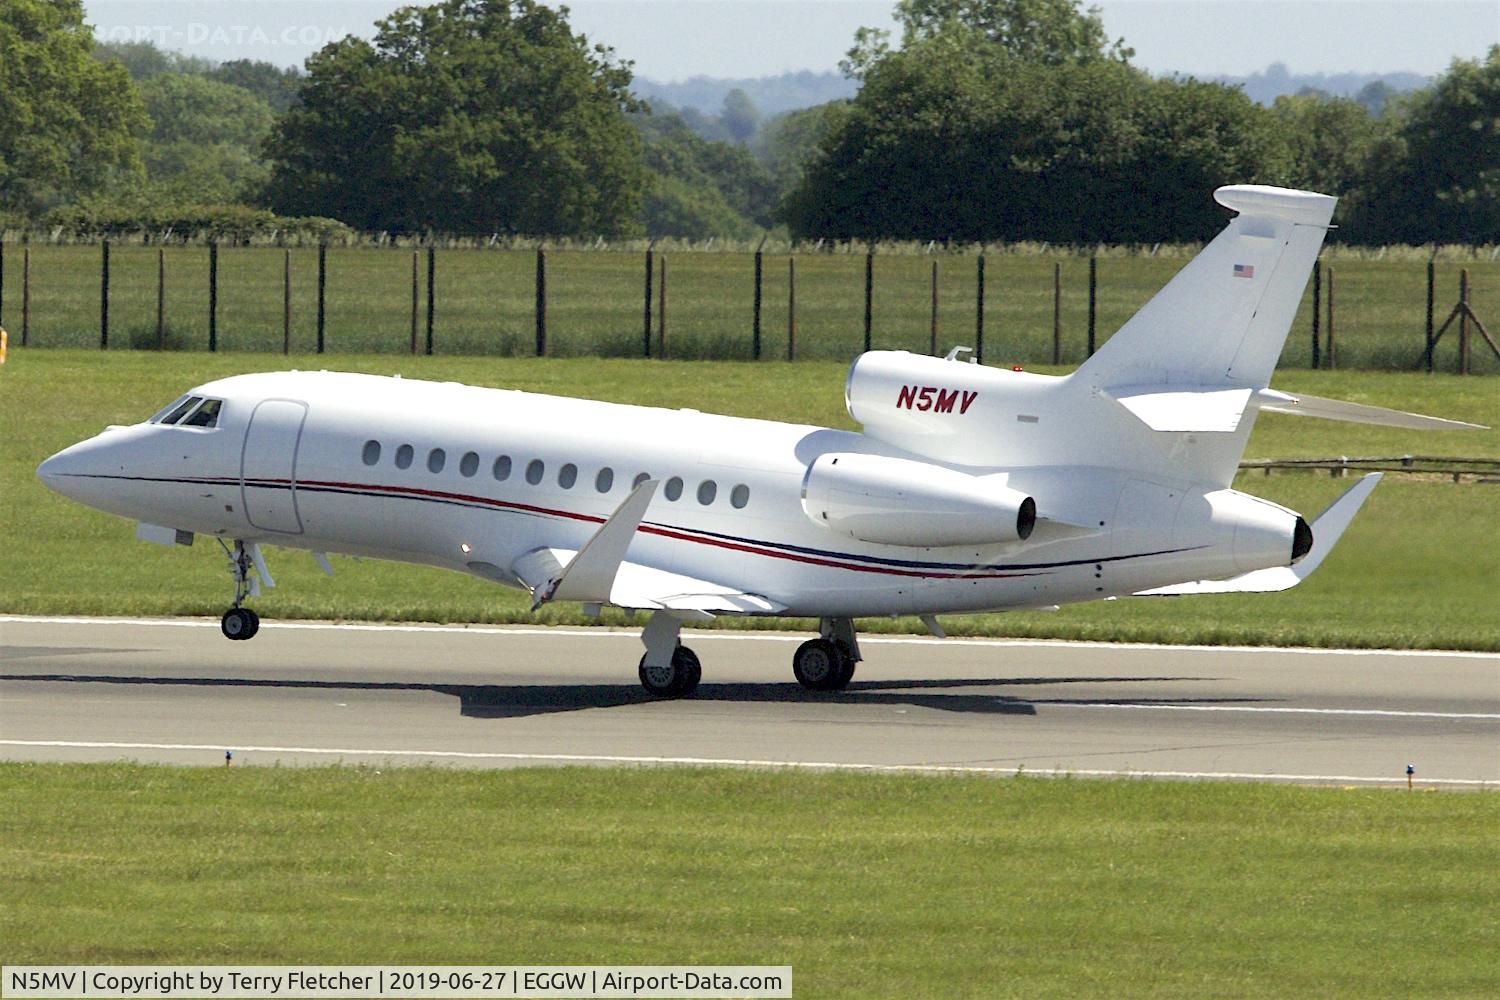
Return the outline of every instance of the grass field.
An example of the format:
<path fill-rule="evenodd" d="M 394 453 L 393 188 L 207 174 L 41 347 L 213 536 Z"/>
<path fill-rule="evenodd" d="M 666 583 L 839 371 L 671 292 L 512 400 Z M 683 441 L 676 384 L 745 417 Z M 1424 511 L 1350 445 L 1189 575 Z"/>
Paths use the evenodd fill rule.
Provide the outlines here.
<path fill-rule="evenodd" d="M 1500 888 L 1493 876 L 1500 796 L 1221 784 L 878 776 L 687 770 L 180 769 L 148 766 L 0 764 L 0 868 L 7 884 L 0 920 L 4 964 L 501 964 L 792 964 L 797 997 L 1178 996 L 1493 996 L 1500 991 Z"/>
<path fill-rule="evenodd" d="M 535 348 L 535 256 L 531 250 L 441 249 L 437 256 L 433 343 L 439 354 L 531 355 Z M 1054 264 L 1062 267 L 1062 359 L 1076 364 L 1086 352 L 1088 260 L 1084 255 L 1033 251 L 986 257 L 985 356 L 994 363 L 1051 361 Z M 638 357 L 642 350 L 644 257 L 631 251 L 553 250 L 546 259 L 550 355 Z M 1403 370 L 1413 367 L 1424 350 L 1425 260 L 1414 258 L 1371 259 L 1333 255 L 1328 263 L 1334 270 L 1338 356 L 1342 367 Z M 753 268 L 749 253 L 689 251 L 658 254 L 667 261 L 668 355 L 677 358 L 747 359 L 751 356 Z M 409 351 L 411 332 L 412 250 L 371 248 L 330 248 L 326 295 L 326 346 L 329 351 L 392 353 Z M 872 341 L 877 348 L 929 349 L 932 265 L 938 264 L 939 342 L 942 348 L 975 342 L 975 256 L 892 254 L 875 256 Z M 798 253 L 796 259 L 797 356 L 849 361 L 863 344 L 864 257 L 857 253 Z M 100 340 L 100 251 L 97 246 L 32 245 L 30 342 L 43 347 L 96 346 Z M 218 344 L 223 351 L 278 351 L 283 341 L 283 252 L 275 247 L 225 247 L 219 250 Z M 157 247 L 118 245 L 111 250 L 110 346 L 153 346 L 156 338 Z M 1182 267 L 1184 256 L 1106 255 L 1099 259 L 1097 334 L 1101 342 Z M 167 342 L 178 349 L 205 350 L 208 339 L 208 250 L 202 246 L 165 249 Z M 1500 261 L 1484 259 L 1439 261 L 1438 323 L 1457 300 L 1459 268 L 1471 270 L 1473 306 L 1492 328 L 1500 331 Z M 762 323 L 764 359 L 785 359 L 787 346 L 788 256 L 765 256 Z M 291 249 L 293 351 L 312 351 L 316 342 L 316 248 Z M 2 324 L 20 339 L 22 247 L 6 247 Z M 1311 293 L 1309 289 L 1283 356 L 1284 366 L 1306 368 L 1310 361 Z M 1500 373 L 1500 363 L 1474 335 L 1473 366 L 1478 372 Z M 1438 364 L 1450 371 L 1458 354 L 1456 327 L 1438 345 Z M 419 260 L 419 341 L 425 339 L 426 254 Z"/>
<path fill-rule="evenodd" d="M 12 524 L 0 553 L 0 611 L 22 613 L 143 614 L 219 614 L 227 604 L 229 579 L 219 550 L 205 541 L 188 550 L 135 543 L 131 524 L 51 494 L 35 479 L 34 468 L 45 456 L 110 424 L 137 422 L 193 384 L 231 373 L 292 365 L 337 367 L 647 403 L 851 427 L 841 405 L 845 366 L 828 362 L 759 365 L 544 359 L 347 357 L 326 358 L 121 352 L 15 351 L 0 376 L 0 505 Z M 1496 580 L 1500 578 L 1500 486 L 1391 478 L 1381 485 L 1327 563 L 1306 584 L 1286 593 L 1095 603 L 1042 612 L 944 618 L 952 634 L 1187 642 L 1500 649 L 1500 616 L 1495 612 Z M 269 559 L 279 584 L 255 605 L 267 617 L 492 622 L 585 622 L 576 605 L 550 606 L 534 619 L 521 593 L 439 570 L 334 557 L 338 576 L 327 580 L 306 553 L 272 550 Z M 1247 457 L 1274 458 L 1346 455 L 1454 454 L 1500 459 L 1500 431 L 1424 435 L 1266 414 L 1258 424 Z M 1371 373 L 1292 372 L 1277 379 L 1286 388 L 1500 426 L 1500 401 L 1490 379 Z M 1308 472 L 1265 477 L 1242 474 L 1239 487 L 1314 515 L 1351 483 Z M 862 620 L 865 630 L 921 631 L 915 620 Z M 764 628 L 789 622 L 729 619 L 720 623 Z M 618 611 L 604 621 L 625 622 Z"/>

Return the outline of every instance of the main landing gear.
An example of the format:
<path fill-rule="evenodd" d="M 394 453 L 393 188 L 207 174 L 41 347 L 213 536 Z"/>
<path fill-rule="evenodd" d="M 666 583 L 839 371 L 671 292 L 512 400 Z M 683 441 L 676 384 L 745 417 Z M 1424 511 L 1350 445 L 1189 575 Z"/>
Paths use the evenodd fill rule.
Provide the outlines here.
<path fill-rule="evenodd" d="M 646 649 L 639 666 L 640 682 L 647 691 L 659 697 L 678 698 L 692 694 L 701 680 L 701 666 L 695 653 L 679 641 L 682 618 L 668 611 L 656 611 L 640 636 Z M 793 656 L 793 672 L 799 682 L 809 690 L 823 692 L 839 691 L 847 687 L 861 658 L 852 621 L 847 618 L 825 618 L 820 620 L 820 636 L 800 645 Z"/>
<path fill-rule="evenodd" d="M 824 692 L 842 690 L 847 687 L 861 658 L 851 618 L 825 618 L 820 620 L 820 636 L 801 644 L 793 655 L 793 671 L 797 680 L 808 690 Z"/>
<path fill-rule="evenodd" d="M 247 597 L 260 595 L 260 571 L 256 563 L 256 552 L 253 545 L 248 550 L 243 540 L 234 540 L 233 549 L 224 546 L 229 558 L 235 582 L 235 593 L 233 605 L 221 618 L 221 629 L 225 637 L 232 640 L 248 640 L 256 635 L 260 626 L 259 615 L 252 610 L 241 606 Z M 256 569 L 256 577 L 251 576 L 251 569 Z"/>

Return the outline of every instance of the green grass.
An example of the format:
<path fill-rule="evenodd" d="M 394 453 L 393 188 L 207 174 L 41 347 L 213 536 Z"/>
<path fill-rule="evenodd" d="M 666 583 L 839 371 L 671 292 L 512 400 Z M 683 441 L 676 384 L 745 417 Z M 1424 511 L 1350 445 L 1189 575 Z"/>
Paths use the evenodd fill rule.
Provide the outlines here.
<path fill-rule="evenodd" d="M 439 354 L 531 355 L 535 349 L 535 257 L 529 249 L 441 249 L 437 256 L 434 346 Z M 1052 360 L 1053 266 L 1062 274 L 1062 360 L 1076 364 L 1086 351 L 1088 259 L 1078 253 L 1031 250 L 987 256 L 985 328 L 986 353 L 991 362 L 1035 364 Z M 634 251 L 549 250 L 547 264 L 549 351 L 553 356 L 639 356 L 642 350 L 643 257 Z M 1340 365 L 1351 368 L 1409 369 L 1422 354 L 1425 307 L 1425 261 L 1403 255 L 1377 259 L 1332 253 Z M 751 356 L 753 271 L 750 253 L 675 251 L 657 254 L 668 263 L 668 354 L 677 358 L 747 359 Z M 932 265 L 938 265 L 938 319 L 940 348 L 975 342 L 975 257 L 968 254 L 885 253 L 875 257 L 873 346 L 929 350 Z M 326 297 L 326 346 L 340 352 L 400 353 L 410 350 L 413 250 L 369 247 L 330 249 Z M 862 349 L 864 262 L 862 253 L 797 253 L 797 356 L 848 360 Z M 33 245 L 30 342 L 47 347 L 96 346 L 99 338 L 100 251 L 97 246 Z M 226 351 L 280 351 L 283 340 L 283 251 L 273 247 L 225 247 L 219 251 L 219 347 Z M 111 346 L 155 345 L 158 248 L 123 243 L 111 249 Z M 1101 342 L 1177 272 L 1186 260 L 1177 254 L 1101 256 L 1096 335 Z M 181 246 L 165 248 L 167 346 L 200 350 L 208 341 L 208 250 Z M 1474 307 L 1500 333 L 1500 263 L 1490 258 L 1439 261 L 1438 322 L 1456 301 L 1459 269 L 1471 271 Z M 765 256 L 762 317 L 763 358 L 787 356 L 788 256 L 780 253 Z M 292 350 L 312 351 L 316 343 L 316 248 L 291 249 Z M 20 341 L 22 248 L 11 244 L 5 255 L 4 325 Z M 1309 288 L 1283 357 L 1283 365 L 1306 368 L 1310 359 L 1311 292 Z M 418 340 L 425 341 L 426 253 L 418 260 Z M 1499 362 L 1475 336 L 1473 363 L 1478 372 L 1500 373 Z M 1451 370 L 1457 355 L 1456 327 L 1438 345 L 1438 365 Z"/>
<path fill-rule="evenodd" d="M 0 765 L 0 869 L 7 885 L 0 920 L 4 964 L 791 964 L 798 998 L 1016 996 L 1495 996 L 1500 987 L 1500 890 L 1493 876 L 1500 796 L 1131 781 L 947 778 L 698 770 L 180 769 L 142 765 Z"/>
<path fill-rule="evenodd" d="M 219 549 L 206 540 L 187 550 L 135 543 L 131 524 L 51 494 L 35 479 L 34 468 L 47 455 L 112 423 L 137 422 L 193 384 L 232 373 L 290 366 L 326 366 L 477 383 L 850 427 L 841 405 L 845 366 L 830 362 L 747 365 L 724 362 L 664 363 L 627 360 L 266 356 L 15 350 L 0 377 L 0 505 L 11 525 L 0 553 L 0 612 L 51 614 L 220 614 L 230 583 Z M 1326 564 L 1304 585 L 1283 594 L 1116 601 L 1071 606 L 1060 611 L 943 618 L 951 633 L 1151 641 L 1500 650 L 1500 619 L 1494 604 L 1500 569 L 1500 486 L 1390 478 L 1380 486 Z M 458 574 L 376 561 L 335 560 L 338 576 L 327 580 L 306 553 L 272 550 L 269 559 L 280 586 L 256 602 L 267 617 L 486 622 L 585 622 L 575 605 L 550 606 L 533 618 L 522 594 Z M 1500 458 L 1500 431 L 1423 434 L 1267 414 L 1258 423 L 1247 458 L 1419 454 Z M 1491 380 L 1440 375 L 1292 372 L 1279 377 L 1278 386 L 1500 426 L 1500 403 Z M 1240 476 L 1238 487 L 1314 515 L 1351 483 L 1308 472 L 1263 477 L 1257 473 Z M 865 630 L 920 631 L 914 620 L 862 620 Z M 743 627 L 806 626 L 774 620 L 726 619 L 717 623 Z"/>

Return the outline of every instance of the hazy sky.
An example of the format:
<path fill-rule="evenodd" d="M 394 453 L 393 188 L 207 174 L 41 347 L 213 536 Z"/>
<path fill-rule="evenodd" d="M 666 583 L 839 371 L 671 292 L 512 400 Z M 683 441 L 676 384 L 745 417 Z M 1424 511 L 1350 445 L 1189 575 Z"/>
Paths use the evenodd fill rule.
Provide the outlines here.
<path fill-rule="evenodd" d="M 1500 42 L 1500 0 L 1096 0 L 1112 38 L 1122 36 L 1136 51 L 1135 64 L 1155 72 L 1244 75 L 1280 60 L 1295 72 L 1440 72 L 1455 57 L 1474 58 Z M 574 27 L 633 61 L 637 75 L 670 81 L 698 74 L 723 77 L 762 76 L 789 70 L 834 70 L 858 26 L 889 27 L 892 4 L 850 0 L 578 0 L 570 5 Z M 84 0 L 88 19 L 105 40 L 149 39 L 162 46 L 218 60 L 253 58 L 294 66 L 326 42 L 351 33 L 370 36 L 374 21 L 404 4 L 395 0 Z"/>

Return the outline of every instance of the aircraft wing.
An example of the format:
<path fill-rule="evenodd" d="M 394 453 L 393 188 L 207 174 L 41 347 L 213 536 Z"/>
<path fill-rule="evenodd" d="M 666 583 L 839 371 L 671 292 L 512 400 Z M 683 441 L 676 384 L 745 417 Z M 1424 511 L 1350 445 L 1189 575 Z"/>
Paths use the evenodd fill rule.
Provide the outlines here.
<path fill-rule="evenodd" d="M 1289 589 L 1306 579 L 1324 560 L 1381 478 L 1381 472 L 1367 475 L 1337 499 L 1312 522 L 1313 546 L 1302 560 L 1291 566 L 1262 569 L 1227 579 L 1190 582 L 1138 592 L 1135 596 L 1174 596 L 1194 594 L 1273 592 Z"/>
<path fill-rule="evenodd" d="M 641 483 L 595 533 L 578 550 L 543 546 L 525 553 L 510 569 L 533 593 L 533 610 L 552 600 L 568 600 L 646 610 L 675 610 L 711 618 L 711 612 L 746 613 L 774 613 L 785 609 L 786 605 L 741 590 L 624 558 L 657 487 L 656 479 Z"/>

